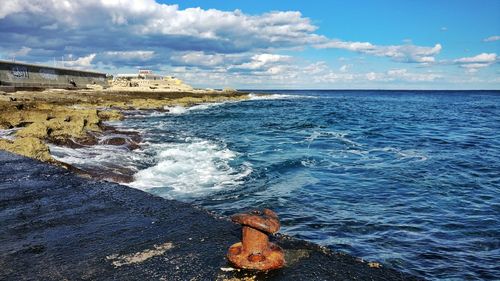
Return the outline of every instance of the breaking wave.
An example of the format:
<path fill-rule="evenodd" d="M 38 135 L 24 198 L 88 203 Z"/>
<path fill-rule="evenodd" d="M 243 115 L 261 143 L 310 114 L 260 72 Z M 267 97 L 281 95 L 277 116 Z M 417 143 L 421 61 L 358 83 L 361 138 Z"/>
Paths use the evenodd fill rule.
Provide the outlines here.
<path fill-rule="evenodd" d="M 231 166 L 231 162 L 236 159 L 237 153 L 219 144 L 206 140 L 188 138 L 186 143 L 172 143 L 152 144 L 150 148 L 156 152 L 154 156 L 156 163 L 155 165 L 137 172 L 134 176 L 134 181 L 128 185 L 136 188 L 144 190 L 158 189 L 159 195 L 166 197 L 172 197 L 172 192 L 180 195 L 185 194 L 196 195 L 205 194 L 210 191 L 237 186 L 243 182 L 244 178 L 253 171 L 248 163 L 244 163 L 238 167 Z"/>

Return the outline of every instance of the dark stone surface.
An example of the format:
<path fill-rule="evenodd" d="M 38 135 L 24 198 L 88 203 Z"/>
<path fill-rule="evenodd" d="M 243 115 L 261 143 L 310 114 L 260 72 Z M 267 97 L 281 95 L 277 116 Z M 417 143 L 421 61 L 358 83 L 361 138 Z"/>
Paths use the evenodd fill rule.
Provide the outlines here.
<path fill-rule="evenodd" d="M 229 268 L 225 256 L 227 249 L 240 238 L 240 227 L 223 218 L 216 218 L 204 210 L 185 203 L 163 199 L 138 190 L 116 184 L 85 179 L 61 168 L 0 151 L 0 280 L 220 280 L 236 278 L 254 278 L 258 280 L 417 280 L 412 277 L 387 268 L 370 268 L 368 264 L 348 255 L 333 252 L 313 244 L 279 235 L 272 239 L 285 250 L 287 261 L 286 268 L 265 273 L 256 273 L 248 271 L 224 271 L 220 268 Z M 140 262 L 115 267 L 112 262 L 117 260 L 116 256 L 132 255 L 166 243 L 172 247 L 160 254 Z"/>

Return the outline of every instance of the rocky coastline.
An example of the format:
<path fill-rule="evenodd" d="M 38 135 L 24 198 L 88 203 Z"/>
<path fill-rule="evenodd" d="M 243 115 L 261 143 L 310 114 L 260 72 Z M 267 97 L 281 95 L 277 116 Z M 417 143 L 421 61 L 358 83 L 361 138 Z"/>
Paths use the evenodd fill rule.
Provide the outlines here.
<path fill-rule="evenodd" d="M 49 144 L 53 144 L 72 147 L 97 144 L 98 136 L 106 133 L 117 132 L 115 128 L 104 125 L 105 121 L 122 120 L 129 110 L 145 110 L 168 111 L 167 107 L 174 106 L 182 106 L 187 107 L 203 103 L 207 103 L 247 99 L 249 94 L 235 91 L 203 91 L 199 90 L 186 92 L 138 91 L 90 89 L 82 90 L 57 90 L 53 89 L 42 91 L 19 91 L 11 93 L 0 93 L 0 130 L 8 130 L 9 134 L 0 139 L 0 149 L 32 158 L 70 168 L 67 164 L 55 160 L 50 153 Z M 140 136 L 130 132 L 119 132 L 123 134 L 130 134 L 133 141 L 126 142 L 122 139 L 109 139 L 106 144 L 113 145 L 126 145 L 131 149 L 137 148 Z"/>
<path fill-rule="evenodd" d="M 272 236 L 272 241 L 280 246 L 285 252 L 286 266 L 278 270 L 259 272 L 234 269 L 225 257 L 229 246 L 240 240 L 241 226 L 231 223 L 227 218 L 219 217 L 200 208 L 186 203 L 162 198 L 122 185 L 80 177 L 68 170 L 35 160 L 6 152 L 0 150 L 0 280 L 222 280 L 413 280 L 418 279 L 375 262 L 369 262 L 307 242 L 279 234 Z"/>
<path fill-rule="evenodd" d="M 134 91 L 109 92 L 98 90 L 72 90 L 20 91 L 13 93 L 0 93 L 0 130 L 9 133 L 0 136 L 0 236 L 0 280 L 76 280 L 234 280 L 418 280 L 411 276 L 395 271 L 375 262 L 368 262 L 303 241 L 277 234 L 272 240 L 285 250 L 287 264 L 283 269 L 267 272 L 254 272 L 232 268 L 225 258 L 227 247 L 240 239 L 239 227 L 196 206 L 162 198 L 118 184 L 102 181 L 97 172 L 83 171 L 54 159 L 50 153 L 49 145 L 76 147 L 97 145 L 101 135 L 127 135 L 127 138 L 109 138 L 105 140 L 107 145 L 126 145 L 128 149 L 137 149 L 142 137 L 135 132 L 123 132 L 109 126 L 104 122 L 125 119 L 128 111 L 147 110 L 166 111 L 173 106 L 191 106 L 206 103 L 241 100 L 249 98 L 248 93 L 233 91 L 182 92 Z M 114 182 L 126 182 L 132 180 L 125 177 L 112 178 Z"/>

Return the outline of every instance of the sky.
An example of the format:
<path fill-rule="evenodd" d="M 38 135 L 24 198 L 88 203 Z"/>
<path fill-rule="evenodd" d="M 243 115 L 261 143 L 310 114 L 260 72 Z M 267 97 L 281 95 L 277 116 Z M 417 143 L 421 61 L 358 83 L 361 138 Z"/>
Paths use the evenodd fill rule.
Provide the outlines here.
<path fill-rule="evenodd" d="M 175 76 L 196 87 L 252 89 L 500 89 L 500 1 L 496 0 L 424 0 L 412 1 L 392 0 L 366 1 L 287 0 L 185 0 L 181 1 L 137 0 L 4 0 L 0 8 L 0 59 L 61 66 L 105 72 L 110 74 L 135 73 L 140 69 L 150 69 L 159 74 Z"/>

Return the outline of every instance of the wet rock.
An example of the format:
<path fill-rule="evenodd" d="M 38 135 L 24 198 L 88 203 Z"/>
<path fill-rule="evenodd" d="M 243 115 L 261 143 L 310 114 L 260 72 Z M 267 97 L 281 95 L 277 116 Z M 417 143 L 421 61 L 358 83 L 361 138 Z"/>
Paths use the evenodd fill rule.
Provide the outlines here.
<path fill-rule="evenodd" d="M 44 245 L 34 245 L 30 246 L 24 251 L 28 253 L 39 254 L 43 253 L 46 249 Z"/>
<path fill-rule="evenodd" d="M 132 150 L 137 149 L 140 147 L 138 143 L 132 140 L 127 138 L 125 136 L 123 137 L 115 137 L 107 138 L 99 142 L 99 144 L 108 145 L 125 146 L 127 149 Z"/>
<path fill-rule="evenodd" d="M 119 137 L 115 137 L 113 138 L 109 138 L 101 142 L 102 144 L 111 145 L 123 145 L 127 144 L 127 140 L 125 138 Z"/>
<path fill-rule="evenodd" d="M 108 135 L 113 134 L 118 135 L 122 135 L 131 141 L 137 144 L 140 143 L 142 139 L 140 133 L 136 131 L 122 131 L 115 128 L 116 127 L 102 125 L 102 135 Z"/>
<path fill-rule="evenodd" d="M 13 141 L 2 139 L 0 139 L 0 149 L 1 149 L 15 153 L 25 156 L 43 161 L 51 162 L 53 159 L 50 154 L 48 146 L 38 138 L 30 137 L 19 137 Z"/>
<path fill-rule="evenodd" d="M 36 122 L 29 125 L 22 129 L 17 132 L 16 131 L 16 136 L 21 138 L 25 137 L 29 137 L 34 138 L 43 139 L 47 136 L 49 128 L 48 128 L 46 124 L 40 122 Z"/>
<path fill-rule="evenodd" d="M 217 219 L 203 209 L 189 204 L 164 199 L 126 186 L 81 178 L 66 170 L 27 158 L 0 151 L 0 273 L 0 280 L 317 280 L 417 280 L 416 278 L 385 267 L 375 268 L 351 256 L 334 252 L 313 244 L 281 235 L 274 236 L 272 241 L 283 248 L 289 261 L 283 269 L 266 272 L 260 272 L 232 269 L 225 257 L 228 247 L 240 239 L 240 226 L 233 224 L 228 220 Z"/>
<path fill-rule="evenodd" d="M 0 129 L 10 129 L 14 127 L 9 123 L 11 122 L 5 121 L 7 120 L 0 119 Z"/>
<path fill-rule="evenodd" d="M 98 111 L 98 115 L 101 120 L 106 121 L 114 121 L 123 120 L 124 116 L 122 113 L 116 110 L 109 110 L 105 111 Z"/>
<path fill-rule="evenodd" d="M 59 146 L 63 146 L 71 148 L 79 148 L 98 144 L 98 140 L 95 136 L 91 134 L 88 134 L 83 137 L 75 139 L 76 138 L 70 138 L 66 136 L 51 136 L 47 138 L 48 142 Z"/>

